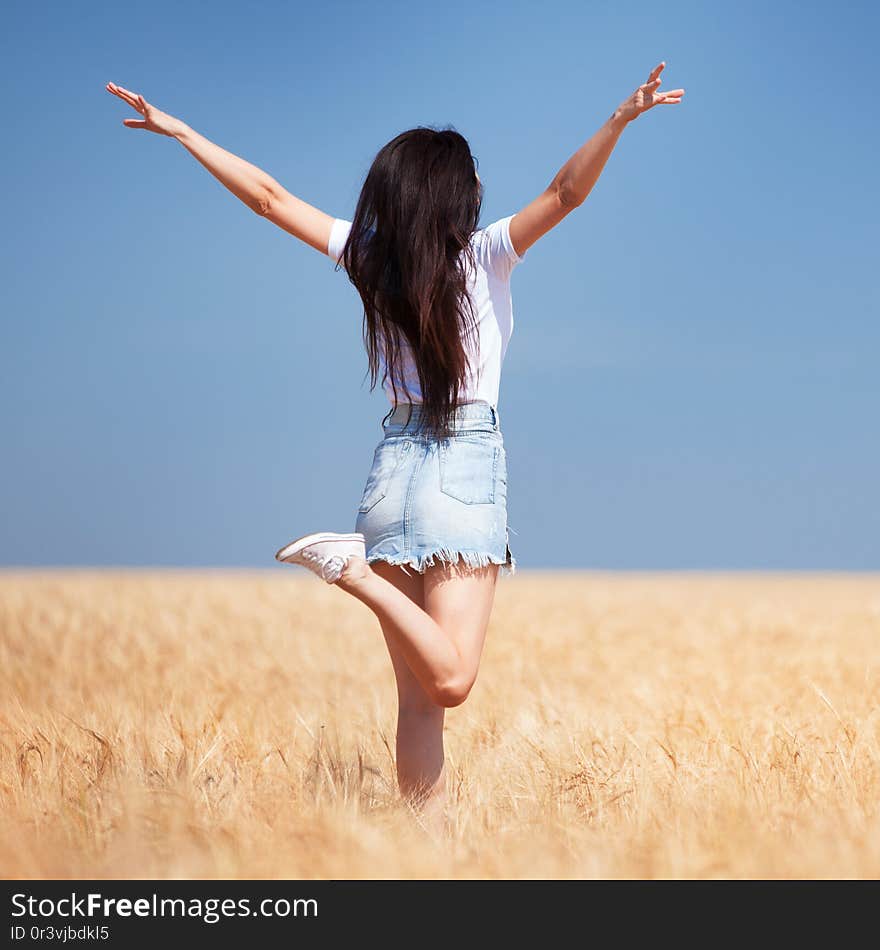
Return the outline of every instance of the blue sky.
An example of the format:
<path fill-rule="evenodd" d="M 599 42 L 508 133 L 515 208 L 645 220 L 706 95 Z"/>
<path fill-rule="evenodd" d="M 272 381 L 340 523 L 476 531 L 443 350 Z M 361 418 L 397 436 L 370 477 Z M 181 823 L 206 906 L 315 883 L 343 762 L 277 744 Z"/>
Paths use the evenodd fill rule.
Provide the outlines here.
<path fill-rule="evenodd" d="M 509 457 L 511 546 L 522 568 L 879 569 L 880 563 L 877 218 L 876 5 L 817 3 L 529 3 L 331 3 L 16 4 L 6 7 L 0 43 L 5 132 L 0 164 L 6 185 L 0 337 L 0 563 L 8 565 L 208 565 L 269 567 L 279 545 L 311 530 L 351 530 L 385 409 L 382 392 L 369 393 L 357 294 L 329 260 L 256 216 L 230 195 L 174 141 L 123 128 L 129 109 L 102 89 L 108 80 L 135 90 L 222 145 L 266 169 L 294 193 L 334 215 L 350 217 L 368 165 L 382 144 L 411 125 L 453 125 L 469 139 L 484 185 L 483 225 L 517 210 L 534 197 L 656 63 L 665 59 L 664 87 L 687 89 L 681 105 L 655 108 L 627 128 L 590 198 L 528 253 L 512 277 L 516 326 L 504 368 L 499 407 Z"/>

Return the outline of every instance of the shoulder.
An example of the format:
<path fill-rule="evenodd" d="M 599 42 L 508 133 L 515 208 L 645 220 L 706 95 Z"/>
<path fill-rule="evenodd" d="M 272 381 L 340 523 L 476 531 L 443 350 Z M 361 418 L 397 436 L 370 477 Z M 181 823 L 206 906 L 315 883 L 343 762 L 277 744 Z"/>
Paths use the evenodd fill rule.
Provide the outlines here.
<path fill-rule="evenodd" d="M 340 260 L 344 246 L 348 238 L 353 226 L 353 221 L 343 218 L 335 218 L 331 226 L 327 252 L 328 256 L 336 262 Z M 369 239 L 375 234 L 375 228 L 369 227 L 366 233 Z"/>
<path fill-rule="evenodd" d="M 509 276 L 513 268 L 525 258 L 525 254 L 519 255 L 514 248 L 510 235 L 510 222 L 515 215 L 511 214 L 495 221 L 483 228 L 477 229 L 471 239 L 479 262 L 489 272 L 503 278 Z"/>
<path fill-rule="evenodd" d="M 346 240 L 350 232 L 352 225 L 352 221 L 342 218 L 335 218 L 332 222 L 328 244 L 327 254 L 333 260 L 338 262 L 341 255 Z"/>

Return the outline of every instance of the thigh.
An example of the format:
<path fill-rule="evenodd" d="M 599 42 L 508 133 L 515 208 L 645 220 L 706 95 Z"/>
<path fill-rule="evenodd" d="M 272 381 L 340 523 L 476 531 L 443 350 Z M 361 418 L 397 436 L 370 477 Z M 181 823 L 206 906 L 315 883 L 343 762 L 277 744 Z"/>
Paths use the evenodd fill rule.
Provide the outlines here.
<path fill-rule="evenodd" d="M 412 672 L 394 640 L 383 628 L 383 632 L 394 670 L 397 683 L 400 709 L 424 709 L 435 707 Z M 370 565 L 373 571 L 390 582 L 418 605 L 424 609 L 423 576 L 417 573 L 407 573 L 398 566 L 377 559 Z"/>
<path fill-rule="evenodd" d="M 499 565 L 491 564 L 480 568 L 463 569 L 457 565 L 439 564 L 427 569 L 424 575 L 424 609 L 442 628 L 454 642 L 465 664 L 468 676 L 474 680 L 478 671 L 497 583 Z"/>

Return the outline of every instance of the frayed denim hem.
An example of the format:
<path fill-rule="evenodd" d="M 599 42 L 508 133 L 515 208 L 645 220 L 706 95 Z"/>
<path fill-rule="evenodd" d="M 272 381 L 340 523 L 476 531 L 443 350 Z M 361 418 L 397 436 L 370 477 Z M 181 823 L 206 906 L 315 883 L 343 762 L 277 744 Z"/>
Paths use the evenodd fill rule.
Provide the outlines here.
<path fill-rule="evenodd" d="M 421 556 L 409 557 L 402 555 L 387 555 L 380 553 L 372 553 L 366 559 L 369 564 L 380 560 L 395 566 L 400 566 L 405 573 L 409 574 L 408 567 L 412 567 L 420 574 L 424 574 L 427 568 L 439 563 L 456 564 L 461 560 L 467 568 L 476 568 L 496 564 L 500 565 L 500 575 L 514 576 L 516 569 L 516 562 L 508 546 L 506 559 L 501 559 L 481 552 L 459 551 L 444 548 Z"/>

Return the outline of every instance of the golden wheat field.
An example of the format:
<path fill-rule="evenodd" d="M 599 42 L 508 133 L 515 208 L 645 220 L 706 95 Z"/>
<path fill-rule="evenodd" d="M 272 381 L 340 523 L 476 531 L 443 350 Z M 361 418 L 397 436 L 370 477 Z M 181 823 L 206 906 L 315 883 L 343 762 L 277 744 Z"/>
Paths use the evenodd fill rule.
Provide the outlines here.
<path fill-rule="evenodd" d="M 447 715 L 447 756 L 453 831 L 443 842 L 426 837 L 395 793 L 393 764 L 395 704 L 393 677 L 378 625 L 365 606 L 310 576 L 278 572 L 57 572 L 0 574 L 0 872 L 4 877 L 509 878 L 880 877 L 880 577 L 868 575 L 634 575 L 524 572 L 500 579 L 484 663 L 470 700 Z"/>

